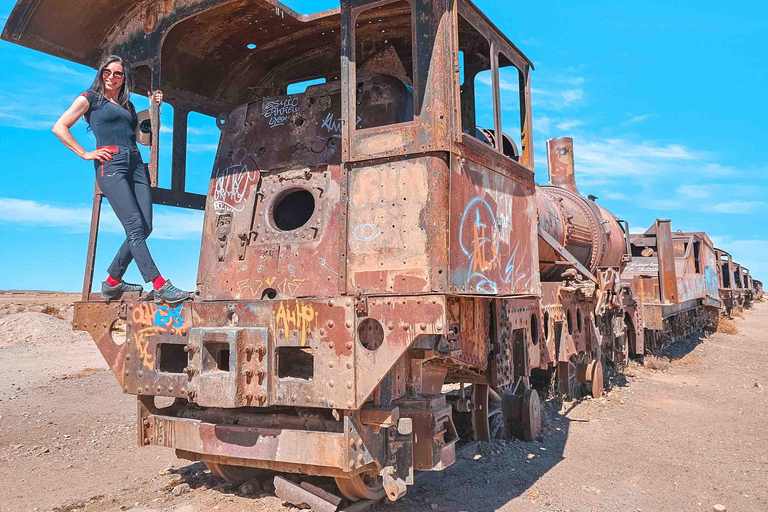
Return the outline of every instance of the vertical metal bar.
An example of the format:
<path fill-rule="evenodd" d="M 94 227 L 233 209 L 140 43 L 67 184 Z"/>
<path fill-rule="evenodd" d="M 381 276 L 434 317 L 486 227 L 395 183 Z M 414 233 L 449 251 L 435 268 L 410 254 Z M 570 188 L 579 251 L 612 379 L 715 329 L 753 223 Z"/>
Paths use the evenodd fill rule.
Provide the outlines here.
<path fill-rule="evenodd" d="M 82 301 L 89 301 L 93 282 L 95 261 L 98 236 L 99 224 L 103 195 L 97 186 L 94 193 L 93 199 L 91 223 L 90 228 L 89 241 L 82 294 Z"/>
<path fill-rule="evenodd" d="M 503 139 L 501 113 L 500 85 L 499 70 L 499 55 L 496 43 L 491 41 L 491 62 L 492 84 L 492 90 L 494 110 L 494 121 L 495 143 L 496 149 L 499 153 L 503 151 Z"/>
<path fill-rule="evenodd" d="M 159 152 L 160 122 L 160 106 L 150 98 L 151 129 L 152 140 L 150 148 L 150 158 L 149 167 L 150 183 L 153 188 L 158 187 Z M 151 94 L 154 95 L 160 89 L 160 60 L 158 56 L 153 62 L 151 66 Z"/>
<path fill-rule="evenodd" d="M 355 41 L 351 2 L 342 2 L 341 23 L 341 74 L 342 86 L 341 90 L 342 110 L 342 162 L 350 161 L 350 139 L 355 126 L 356 114 L 356 82 Z"/>
<path fill-rule="evenodd" d="M 187 145 L 187 128 L 189 108 L 180 106 L 178 107 L 174 106 L 172 150 L 172 174 L 171 189 L 178 192 L 184 192 L 186 187 L 186 167 Z"/>
<path fill-rule="evenodd" d="M 519 70 L 519 84 L 521 124 L 521 139 L 520 158 L 519 162 L 530 169 L 534 171 L 534 156 L 532 135 L 533 131 L 532 125 L 531 102 L 530 75 L 530 66 L 526 65 L 525 70 Z"/>
<path fill-rule="evenodd" d="M 676 303 L 678 295 L 674 253 L 673 243 L 670 224 L 671 221 L 666 219 L 656 219 L 656 239 L 658 254 L 660 295 L 661 302 L 666 303 Z"/>

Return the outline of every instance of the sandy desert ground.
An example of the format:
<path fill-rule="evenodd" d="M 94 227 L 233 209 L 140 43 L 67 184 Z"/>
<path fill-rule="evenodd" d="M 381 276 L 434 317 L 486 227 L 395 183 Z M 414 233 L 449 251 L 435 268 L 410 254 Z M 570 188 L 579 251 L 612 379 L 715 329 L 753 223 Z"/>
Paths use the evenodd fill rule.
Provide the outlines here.
<path fill-rule="evenodd" d="M 645 366 L 633 363 L 604 398 L 571 402 L 549 399 L 544 406 L 545 436 L 544 443 L 511 442 L 482 446 L 442 473 L 423 474 L 401 502 L 374 504 L 372 512 L 420 511 L 711 511 L 716 503 L 732 511 L 768 511 L 768 376 L 768 303 L 760 303 L 736 320 L 738 335 L 717 333 L 706 338 L 684 340 L 667 349 L 665 357 Z M 123 395 L 88 334 L 72 332 L 68 323 L 77 294 L 16 293 L 0 292 L 0 511 L 130 511 L 137 512 L 278 511 L 297 510 L 276 497 L 267 477 L 248 496 L 224 483 L 201 465 L 177 459 L 170 449 L 135 447 L 135 397 Z M 320 479 L 315 482 L 333 489 L 332 483 Z"/>

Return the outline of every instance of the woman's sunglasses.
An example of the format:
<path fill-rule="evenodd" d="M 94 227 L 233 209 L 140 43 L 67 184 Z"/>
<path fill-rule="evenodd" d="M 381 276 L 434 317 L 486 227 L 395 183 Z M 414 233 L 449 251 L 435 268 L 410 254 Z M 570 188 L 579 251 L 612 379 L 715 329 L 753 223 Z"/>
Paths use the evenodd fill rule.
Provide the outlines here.
<path fill-rule="evenodd" d="M 108 69 L 104 69 L 102 73 L 103 73 L 104 78 L 108 78 L 112 76 L 117 79 L 123 78 L 124 76 L 124 72 L 122 71 L 114 71 L 114 72 Z"/>

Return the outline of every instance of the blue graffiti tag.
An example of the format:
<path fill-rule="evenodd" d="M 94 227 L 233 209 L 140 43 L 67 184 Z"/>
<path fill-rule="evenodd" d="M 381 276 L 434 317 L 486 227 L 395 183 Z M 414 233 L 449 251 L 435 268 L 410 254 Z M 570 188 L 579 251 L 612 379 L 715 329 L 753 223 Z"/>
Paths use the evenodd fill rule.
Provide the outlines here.
<path fill-rule="evenodd" d="M 174 327 L 181 327 L 183 323 L 182 314 L 182 305 L 174 307 L 167 305 L 159 305 L 155 314 L 154 323 L 155 326 L 166 326 L 170 324 Z"/>

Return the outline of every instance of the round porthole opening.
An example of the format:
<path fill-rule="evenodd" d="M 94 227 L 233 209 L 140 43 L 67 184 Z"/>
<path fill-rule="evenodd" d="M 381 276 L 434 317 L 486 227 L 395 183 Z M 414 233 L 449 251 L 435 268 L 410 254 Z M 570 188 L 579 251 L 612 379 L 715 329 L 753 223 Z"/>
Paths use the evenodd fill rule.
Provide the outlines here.
<path fill-rule="evenodd" d="M 291 231 L 299 228 L 303 226 L 310 220 L 314 213 L 315 209 L 315 200 L 313 194 L 309 191 L 305 189 L 295 189 L 284 194 L 276 200 L 272 210 L 272 220 L 276 228 L 282 231 Z"/>

